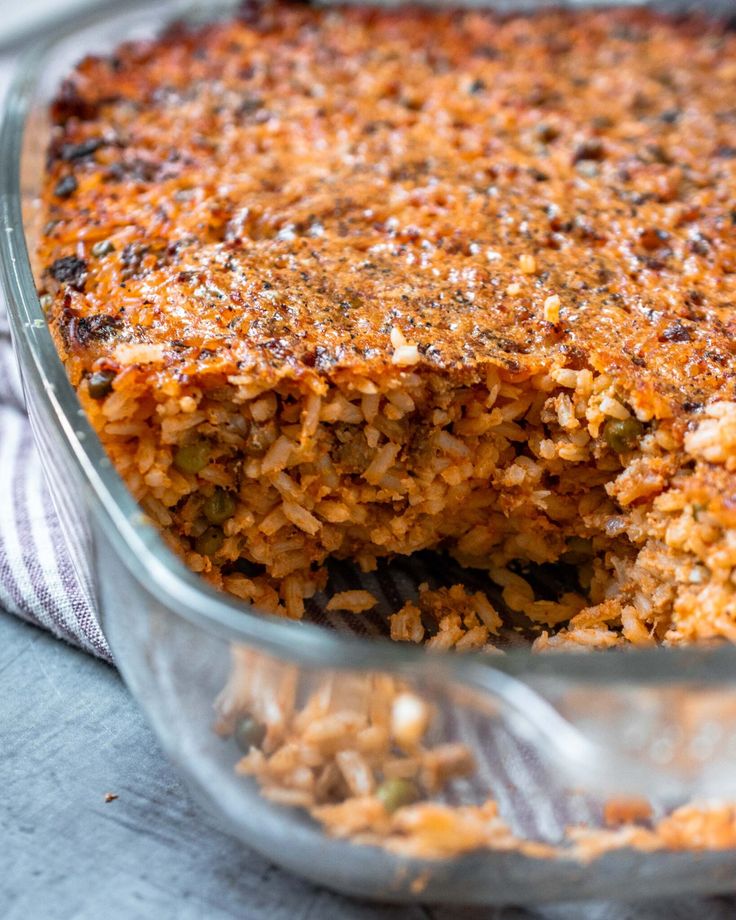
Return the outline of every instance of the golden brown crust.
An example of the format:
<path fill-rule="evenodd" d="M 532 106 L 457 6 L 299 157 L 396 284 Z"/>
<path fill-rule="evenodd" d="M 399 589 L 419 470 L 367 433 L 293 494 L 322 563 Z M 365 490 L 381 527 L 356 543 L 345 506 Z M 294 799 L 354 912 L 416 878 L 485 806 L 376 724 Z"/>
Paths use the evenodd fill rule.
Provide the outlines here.
<path fill-rule="evenodd" d="M 506 18 L 478 12 L 322 10 L 280 4 L 244 20 L 124 46 L 111 58 L 88 58 L 69 79 L 54 108 L 55 132 L 44 196 L 48 222 L 41 253 L 54 329 L 74 379 L 121 359 L 121 342 L 153 344 L 140 374 L 160 384 L 174 377 L 216 379 L 245 369 L 276 377 L 392 373 L 393 328 L 417 346 L 420 366 L 470 377 L 479 365 L 496 364 L 519 374 L 557 364 L 608 371 L 642 417 L 690 416 L 711 398 L 732 399 L 735 391 L 736 263 L 734 220 L 736 36 L 703 19 L 670 19 L 644 11 L 562 12 Z"/>

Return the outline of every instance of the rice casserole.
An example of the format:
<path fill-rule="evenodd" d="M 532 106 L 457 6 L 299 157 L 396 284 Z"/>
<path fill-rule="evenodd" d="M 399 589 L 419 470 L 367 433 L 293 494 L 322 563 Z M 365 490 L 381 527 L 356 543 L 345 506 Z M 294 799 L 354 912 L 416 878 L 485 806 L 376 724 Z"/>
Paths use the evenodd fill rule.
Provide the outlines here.
<path fill-rule="evenodd" d="M 326 560 L 350 559 L 369 572 L 382 558 L 442 547 L 466 567 L 487 570 L 509 609 L 537 624 L 536 648 L 609 647 L 736 638 L 736 33 L 702 16 L 670 17 L 640 9 L 501 15 L 486 11 L 322 9 L 295 2 L 246 7 L 238 19 L 197 28 L 175 27 L 158 39 L 123 44 L 112 56 L 85 58 L 66 80 L 54 104 L 38 256 L 41 301 L 72 384 L 119 473 L 174 549 L 208 581 L 263 610 L 300 619 L 310 598 L 326 587 Z M 393 638 L 469 648 L 492 646 L 502 617 L 486 599 L 457 588 L 407 604 L 390 619 Z M 577 569 L 577 583 L 553 599 L 538 598 L 518 565 L 561 562 Z M 334 604 L 356 612 L 372 605 L 365 592 L 348 592 Z"/>

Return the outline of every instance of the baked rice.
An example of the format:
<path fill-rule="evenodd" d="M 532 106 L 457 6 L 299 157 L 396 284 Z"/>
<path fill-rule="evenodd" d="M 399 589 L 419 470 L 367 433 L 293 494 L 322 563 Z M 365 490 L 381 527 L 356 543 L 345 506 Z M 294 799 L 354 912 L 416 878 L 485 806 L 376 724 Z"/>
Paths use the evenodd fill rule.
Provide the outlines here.
<path fill-rule="evenodd" d="M 249 9 L 233 21 L 124 44 L 111 56 L 85 58 L 66 81 L 51 111 L 54 125 L 43 194 L 40 293 L 68 375 L 118 471 L 175 551 L 209 582 L 266 611 L 299 619 L 309 598 L 326 586 L 326 560 L 350 559 L 369 572 L 381 558 L 441 547 L 466 566 L 485 569 L 502 589 L 505 605 L 542 627 L 536 648 L 593 648 L 736 638 L 735 171 L 736 38 L 721 22 L 635 10 L 502 16 L 487 11 L 326 9 L 280 3 Z M 517 563 L 576 565 L 578 583 L 554 601 L 538 597 Z M 479 633 L 491 645 L 493 631 L 477 611 Z"/>

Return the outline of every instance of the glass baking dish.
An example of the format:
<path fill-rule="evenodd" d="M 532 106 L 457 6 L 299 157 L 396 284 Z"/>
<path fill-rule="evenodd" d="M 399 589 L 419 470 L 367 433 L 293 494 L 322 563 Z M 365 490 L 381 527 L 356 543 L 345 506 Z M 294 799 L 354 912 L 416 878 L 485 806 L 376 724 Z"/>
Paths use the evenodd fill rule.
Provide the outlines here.
<path fill-rule="evenodd" d="M 303 700 L 329 686 L 338 709 L 342 690 L 390 679 L 422 701 L 432 715 L 427 737 L 433 743 L 461 743 L 473 752 L 475 772 L 444 790 L 444 801 L 454 806 L 494 799 L 517 837 L 558 846 L 568 825 L 600 826 L 604 802 L 614 796 L 646 796 L 658 817 L 692 800 L 736 801 L 736 649 L 729 647 L 542 656 L 515 649 L 503 656 L 440 654 L 265 616 L 212 590 L 182 565 L 147 521 L 110 464 L 71 387 L 53 345 L 36 292 L 29 252 L 48 133 L 46 111 L 62 76 L 86 53 L 110 50 L 125 39 L 151 36 L 173 19 L 225 15 L 235 4 L 165 0 L 156 4 L 134 4 L 70 27 L 25 56 L 9 94 L 0 141 L 0 185 L 4 230 L 0 242 L 3 283 L 32 426 L 59 514 L 68 523 L 83 514 L 90 537 L 84 552 L 93 570 L 100 619 L 123 677 L 151 721 L 166 751 L 209 808 L 243 841 L 294 872 L 340 891 L 381 900 L 484 903 L 643 896 L 728 890 L 736 884 L 736 850 L 720 849 L 642 851 L 623 846 L 592 859 L 564 847 L 552 853 L 513 846 L 486 847 L 443 859 L 421 858 L 330 837 L 304 810 L 264 798 L 255 780 L 235 774 L 239 753 L 234 743 L 216 735 L 214 703 L 238 662 L 240 677 L 258 676 L 262 698 Z M 219 710 L 234 706 L 232 681 Z"/>

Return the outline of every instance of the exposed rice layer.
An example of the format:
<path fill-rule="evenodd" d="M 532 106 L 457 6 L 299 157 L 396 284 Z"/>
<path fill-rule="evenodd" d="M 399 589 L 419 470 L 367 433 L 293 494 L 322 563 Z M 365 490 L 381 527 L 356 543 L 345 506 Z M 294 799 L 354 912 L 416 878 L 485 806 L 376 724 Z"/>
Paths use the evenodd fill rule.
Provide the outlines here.
<path fill-rule="evenodd" d="M 305 396 L 289 383 L 265 391 L 251 381 L 230 380 L 230 387 L 175 397 L 137 387 L 134 367 L 102 404 L 80 394 L 113 459 L 145 510 L 159 523 L 189 566 L 218 586 L 267 611 L 300 618 L 306 600 L 326 585 L 325 561 L 330 557 L 355 560 L 365 572 L 374 568 L 378 558 L 441 547 L 448 549 L 463 565 L 485 569 L 502 589 L 505 606 L 545 628 L 535 648 L 594 648 L 736 637 L 735 563 L 732 451 L 733 403 L 714 403 L 686 434 L 671 421 L 639 422 L 608 375 L 561 367 L 534 375 L 513 374 L 488 366 L 483 379 L 460 381 L 419 371 L 399 371 L 391 380 L 346 379 Z M 530 583 L 507 565 L 518 560 L 539 564 L 563 561 L 579 567 L 578 586 L 553 600 L 537 598 Z M 489 642 L 481 622 L 465 641 L 455 630 L 431 641 L 474 648 Z M 637 436 L 619 450 L 616 423 L 630 421 Z M 407 607 L 391 621 L 394 638 L 410 627 Z M 182 469 L 181 453 L 202 452 L 198 471 Z"/>

